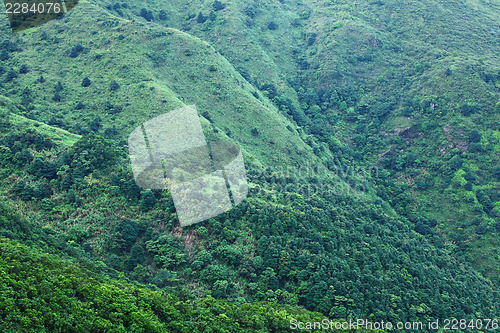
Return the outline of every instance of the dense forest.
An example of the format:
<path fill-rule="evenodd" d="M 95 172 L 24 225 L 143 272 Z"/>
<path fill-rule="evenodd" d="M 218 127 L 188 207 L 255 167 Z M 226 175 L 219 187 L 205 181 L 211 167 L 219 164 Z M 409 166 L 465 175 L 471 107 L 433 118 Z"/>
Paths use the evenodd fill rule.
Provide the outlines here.
<path fill-rule="evenodd" d="M 374 321 L 423 322 L 453 318 L 470 320 L 498 318 L 500 311 L 500 153 L 500 3 L 496 1 L 361 1 L 308 0 L 192 1 L 91 1 L 79 3 L 72 11 L 34 29 L 12 33 L 6 15 L 0 22 L 0 329 L 6 332 L 97 332 L 289 332 L 291 319 L 303 321 L 370 319 Z M 126 140 L 133 129 L 160 114 L 195 103 L 207 140 L 233 142 L 242 148 L 250 190 L 247 199 L 228 212 L 203 222 L 181 229 L 170 191 L 141 189 L 134 180 Z"/>

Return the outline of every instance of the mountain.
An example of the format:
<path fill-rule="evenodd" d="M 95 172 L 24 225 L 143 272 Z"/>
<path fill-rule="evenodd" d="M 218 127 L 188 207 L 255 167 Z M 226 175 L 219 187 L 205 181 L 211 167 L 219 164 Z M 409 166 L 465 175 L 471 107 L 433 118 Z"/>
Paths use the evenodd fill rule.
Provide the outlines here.
<path fill-rule="evenodd" d="M 394 322 L 427 321 L 456 317 L 468 320 L 495 318 L 499 310 L 499 175 L 500 1 L 349 1 L 172 1 L 84 2 L 59 19 L 20 33 L 11 33 L 5 18 L 0 33 L 0 151 L 2 211 L 0 234 L 3 254 L 22 248 L 18 261 L 41 262 L 40 270 L 22 276 L 4 267 L 11 282 L 32 277 L 35 284 L 52 283 L 43 276 L 65 274 L 62 269 L 49 274 L 53 261 L 77 274 L 118 292 L 121 298 L 133 297 L 140 315 L 120 324 L 126 328 L 151 325 L 150 331 L 202 329 L 206 319 L 199 317 L 190 324 L 181 324 L 184 317 L 174 317 L 179 327 L 168 326 L 168 315 L 154 307 L 163 297 L 172 310 L 194 305 L 228 317 L 257 313 L 261 331 L 285 331 L 290 318 L 370 319 Z M 146 121 L 176 108 L 196 104 L 207 140 L 235 142 L 242 148 L 251 190 L 247 200 L 228 212 L 200 224 L 180 228 L 169 191 L 142 190 L 135 185 L 128 157 L 127 139 L 132 130 Z M 88 304 L 104 326 L 117 321 L 101 314 L 98 305 L 71 283 L 52 287 L 55 293 L 69 293 L 72 304 Z M 6 317 L 6 308 L 0 313 L 6 329 L 15 330 L 22 318 Z M 50 318 L 23 324 L 25 328 L 51 330 Z M 226 323 L 210 322 L 209 328 L 233 330 Z M 64 311 L 49 302 L 47 310 L 60 317 Z M 8 266 L 13 257 L 4 254 L 2 265 Z M 14 299 L 4 288 L 3 299 Z M 57 327 L 77 322 L 68 319 Z M 29 294 L 28 300 L 43 296 Z"/>

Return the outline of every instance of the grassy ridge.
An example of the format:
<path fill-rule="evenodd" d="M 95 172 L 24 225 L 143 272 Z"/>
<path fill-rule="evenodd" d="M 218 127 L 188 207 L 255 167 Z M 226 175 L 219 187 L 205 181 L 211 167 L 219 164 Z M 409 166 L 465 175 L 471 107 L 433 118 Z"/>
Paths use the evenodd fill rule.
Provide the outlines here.
<path fill-rule="evenodd" d="M 115 126 L 123 138 L 136 126 L 155 116 L 183 105 L 196 104 L 200 113 L 212 119 L 222 131 L 229 133 L 251 154 L 264 161 L 296 161 L 313 158 L 311 150 L 294 130 L 290 131 L 285 126 L 294 126 L 276 111 L 275 105 L 251 95 L 255 90 L 227 61 L 205 42 L 180 31 L 116 18 L 93 4 L 82 3 L 60 22 L 50 22 L 38 31 L 21 38 L 24 50 L 16 57 L 18 64 L 26 63 L 31 70 L 16 81 L 17 86 L 30 88 L 33 95 L 38 97 L 29 116 L 46 120 L 55 117 L 64 121 L 68 127 L 78 122 L 84 126 L 98 115 L 102 120 L 102 127 Z M 54 87 L 60 81 L 63 88 L 60 102 L 53 103 Z M 99 30 L 90 31 L 92 41 L 86 42 L 88 31 L 80 30 L 80 26 L 93 26 L 97 19 Z M 81 43 L 83 51 L 74 59 L 69 56 L 72 46 Z M 259 136 L 251 135 L 252 123 L 259 124 Z M 86 76 L 93 83 L 83 90 L 81 84 Z M 110 84 L 115 79 L 121 88 L 110 92 Z M 84 101 L 81 110 L 74 110 L 78 101 Z M 40 75 L 44 75 L 45 83 L 36 83 Z M 54 44 L 54 40 L 65 40 L 65 42 Z M 57 60 L 46 63 L 48 57 Z M 270 149 L 259 149 L 265 145 Z M 40 40 L 41 33 L 45 37 Z"/>

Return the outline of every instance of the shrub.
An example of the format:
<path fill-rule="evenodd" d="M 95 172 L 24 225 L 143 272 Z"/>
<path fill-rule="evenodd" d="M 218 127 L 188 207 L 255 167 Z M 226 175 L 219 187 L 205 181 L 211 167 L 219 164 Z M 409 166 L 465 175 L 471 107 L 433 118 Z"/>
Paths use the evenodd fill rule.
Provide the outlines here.
<path fill-rule="evenodd" d="M 278 24 L 276 22 L 272 21 L 268 23 L 267 28 L 270 30 L 274 30 L 278 29 Z"/>
<path fill-rule="evenodd" d="M 136 266 L 144 263 L 145 257 L 144 249 L 139 245 L 134 245 L 131 250 L 130 256 L 127 261 L 125 265 L 126 265 L 126 269 L 131 270 L 133 270 Z"/>
<path fill-rule="evenodd" d="M 84 50 L 83 46 L 80 44 L 78 44 L 71 48 L 69 55 L 71 58 L 75 58 L 79 56 Z"/>
<path fill-rule="evenodd" d="M 120 86 L 116 80 L 112 80 L 110 84 L 110 91 L 115 91 L 119 89 L 120 87 Z"/>
<path fill-rule="evenodd" d="M 7 61 L 9 58 L 9 52 L 8 54 L 7 50 L 4 49 L 0 51 L 0 61 Z"/>
<path fill-rule="evenodd" d="M 73 159 L 77 158 L 85 151 L 87 152 L 85 158 L 88 163 L 88 167 L 98 169 L 103 167 L 114 163 L 118 157 L 118 153 L 110 142 L 101 137 L 93 135 L 87 135 L 81 139 L 71 147 L 70 155 L 73 156 Z"/>
<path fill-rule="evenodd" d="M 467 182 L 464 186 L 464 189 L 467 191 L 472 191 L 473 189 L 473 184 L 471 182 Z"/>
<path fill-rule="evenodd" d="M 92 81 L 87 77 L 85 77 L 82 82 L 82 84 L 81 82 L 82 87 L 89 87 L 92 83 Z"/>
<path fill-rule="evenodd" d="M 81 110 L 85 108 L 85 104 L 81 101 L 78 101 L 76 105 L 75 104 L 75 109 L 77 110 Z"/>
<path fill-rule="evenodd" d="M 415 231 L 423 235 L 425 235 L 432 234 L 432 230 L 428 225 L 421 222 L 420 222 L 416 225 L 415 230 Z"/>
<path fill-rule="evenodd" d="M 144 18 L 147 21 L 153 21 L 154 19 L 154 17 L 152 11 L 148 10 L 144 8 L 142 8 L 140 14 L 140 16 Z"/>
<path fill-rule="evenodd" d="M 95 133 L 99 131 L 101 124 L 102 119 L 98 116 L 97 116 L 89 123 L 89 127 L 91 131 L 95 132 Z"/>
<path fill-rule="evenodd" d="M 469 135 L 469 141 L 472 143 L 477 143 L 481 141 L 481 137 L 482 137 L 481 133 L 476 130 L 473 130 Z"/>
<path fill-rule="evenodd" d="M 59 80 L 55 87 L 54 91 L 56 92 L 60 92 L 64 89 L 61 82 Z"/>
<path fill-rule="evenodd" d="M 216 11 L 222 10 L 227 6 L 221 2 L 217 0 L 212 4 L 213 9 Z"/>
<path fill-rule="evenodd" d="M 154 205 L 156 200 L 154 195 L 152 191 L 148 189 L 149 190 L 142 191 L 141 194 L 140 202 L 140 206 L 143 211 L 147 211 L 151 209 Z"/>
<path fill-rule="evenodd" d="M 472 103 L 468 102 L 468 103 L 463 104 L 460 109 L 461 113 L 465 116 L 468 117 L 473 114 L 481 110 L 482 105 L 481 105 L 477 103 Z"/>
<path fill-rule="evenodd" d="M 196 231 L 198 231 L 198 235 L 203 238 L 207 237 L 208 235 L 208 229 L 205 227 L 201 227 Z"/>
<path fill-rule="evenodd" d="M 497 181 L 500 181 L 500 166 L 497 166 L 494 171 L 493 174 Z"/>
<path fill-rule="evenodd" d="M 17 78 L 18 76 L 18 75 L 14 69 L 12 68 L 7 72 L 5 81 L 8 82 L 9 82 Z"/>
<path fill-rule="evenodd" d="M 22 64 L 20 67 L 19 72 L 21 74 L 27 74 L 29 71 L 29 69 L 27 65 L 26 64 Z"/>
<path fill-rule="evenodd" d="M 198 16 L 197 17 L 197 22 L 201 24 L 202 23 L 206 22 L 207 18 L 207 17 L 204 16 L 202 12 L 199 12 Z"/>
<path fill-rule="evenodd" d="M 61 102 L 62 100 L 62 98 L 60 94 L 58 93 L 60 92 L 56 92 L 53 97 L 53 99 L 52 97 L 53 101 L 57 102 Z"/>
<path fill-rule="evenodd" d="M 256 14 L 256 10 L 254 6 L 248 6 L 243 10 L 244 14 L 245 14 L 251 18 L 255 18 Z"/>
<path fill-rule="evenodd" d="M 161 20 L 167 20 L 168 18 L 168 16 L 165 10 L 161 9 L 163 10 L 160 10 L 158 17 Z"/>

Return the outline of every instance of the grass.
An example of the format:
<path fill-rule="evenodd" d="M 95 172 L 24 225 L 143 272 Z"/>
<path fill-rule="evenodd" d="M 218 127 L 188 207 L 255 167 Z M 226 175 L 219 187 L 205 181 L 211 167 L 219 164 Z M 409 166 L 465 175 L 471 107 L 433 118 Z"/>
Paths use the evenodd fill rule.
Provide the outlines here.
<path fill-rule="evenodd" d="M 53 142 L 57 144 L 59 143 L 67 147 L 71 146 L 79 140 L 81 136 L 56 127 L 50 126 L 41 122 L 27 118 L 21 115 L 11 114 L 10 118 L 12 122 L 15 126 L 24 130 L 34 130 L 45 136 L 46 136 L 53 140 Z"/>

